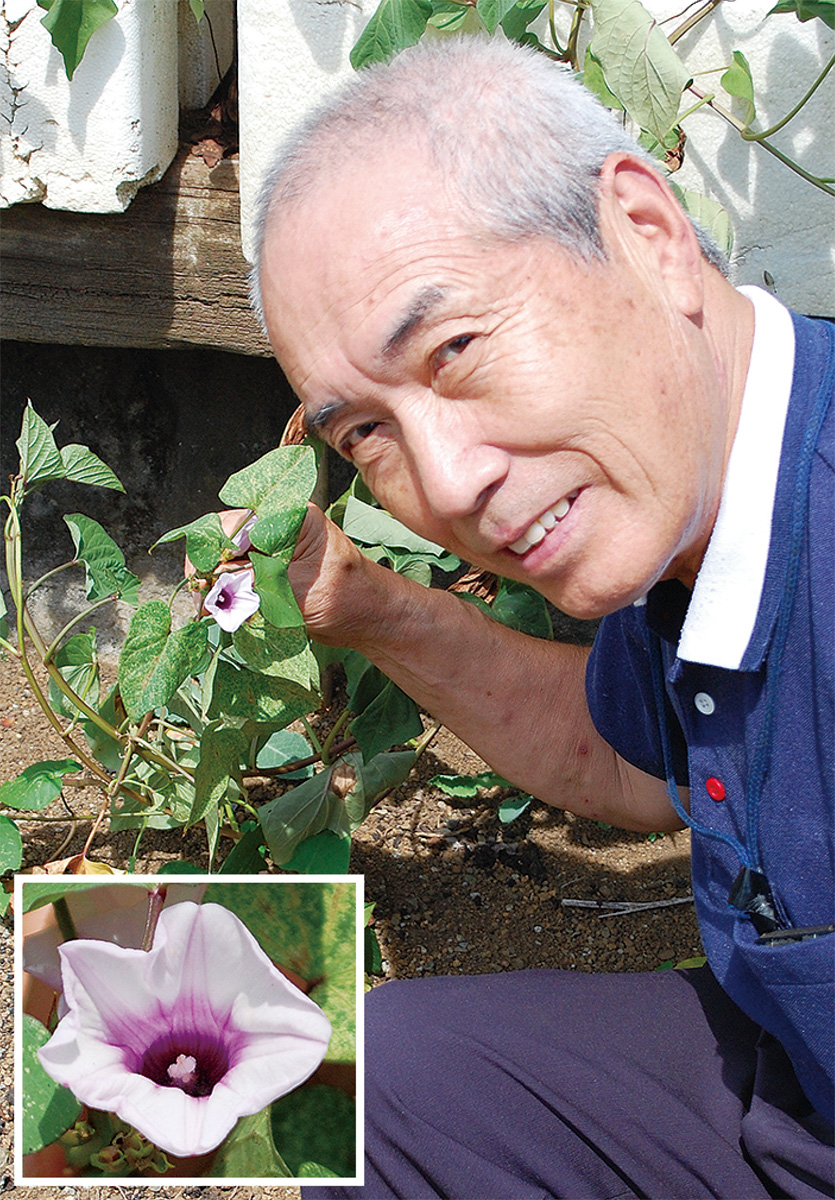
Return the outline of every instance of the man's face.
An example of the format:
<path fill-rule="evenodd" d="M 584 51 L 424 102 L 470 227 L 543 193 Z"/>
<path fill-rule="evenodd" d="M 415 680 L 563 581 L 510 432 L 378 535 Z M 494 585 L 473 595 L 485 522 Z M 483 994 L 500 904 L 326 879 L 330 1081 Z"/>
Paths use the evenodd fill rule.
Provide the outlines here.
<path fill-rule="evenodd" d="M 648 238 L 623 234 L 624 221 L 604 222 L 609 261 L 584 267 L 544 238 L 508 244 L 470 232 L 457 215 L 461 204 L 405 152 L 369 170 L 345 175 L 268 233 L 261 267 L 265 314 L 273 348 L 309 418 L 330 444 L 356 464 L 379 502 L 407 526 L 478 566 L 531 585 L 565 611 L 580 617 L 599 616 L 641 596 L 659 578 L 677 574 L 690 581 L 698 566 L 718 504 L 726 434 L 725 423 L 709 419 L 718 389 L 712 357 L 695 321 L 670 296 Z"/>

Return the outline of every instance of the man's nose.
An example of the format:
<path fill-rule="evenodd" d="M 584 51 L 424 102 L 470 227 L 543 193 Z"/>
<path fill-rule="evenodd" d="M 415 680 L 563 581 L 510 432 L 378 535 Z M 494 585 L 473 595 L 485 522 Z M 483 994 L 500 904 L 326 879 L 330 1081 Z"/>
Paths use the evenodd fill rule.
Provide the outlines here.
<path fill-rule="evenodd" d="M 504 451 L 486 441 L 481 426 L 464 415 L 455 413 L 448 420 L 437 417 L 415 423 L 415 427 L 407 433 L 413 468 L 427 504 L 435 517 L 446 520 L 459 519 L 476 513 L 505 477 L 508 462 Z"/>

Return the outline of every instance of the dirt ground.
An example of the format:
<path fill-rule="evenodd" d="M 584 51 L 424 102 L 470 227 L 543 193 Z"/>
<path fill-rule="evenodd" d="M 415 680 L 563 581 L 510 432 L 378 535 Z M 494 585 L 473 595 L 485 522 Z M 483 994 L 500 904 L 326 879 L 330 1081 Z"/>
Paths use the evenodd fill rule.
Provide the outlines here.
<path fill-rule="evenodd" d="M 410 780 L 379 804 L 355 835 L 350 870 L 365 875 L 366 899 L 375 901 L 375 921 L 386 979 L 439 974 L 473 974 L 541 966 L 594 972 L 652 970 L 702 953 L 692 903 L 614 914 L 564 904 L 566 900 L 653 902 L 686 898 L 690 890 L 689 833 L 651 837 L 627 833 L 536 803 L 511 824 L 502 825 L 496 812 L 502 793 L 491 794 L 476 802 L 453 801 L 428 783 L 434 773 L 478 772 L 485 765 L 448 732 L 442 731 Z M 0 783 L 35 760 L 67 757 L 63 744 L 50 730 L 13 660 L 0 661 Z M 8 916 L 0 930 L 0 1004 L 5 1015 L 0 1039 L 0 1189 L 14 1190 L 11 1153 L 12 1114 L 12 920 Z M 58 803 L 46 812 L 61 819 L 23 826 L 26 842 L 24 868 L 81 851 L 90 822 L 72 824 Z M 137 871 L 151 873 L 173 857 L 186 857 L 206 867 L 206 840 L 197 828 L 188 834 L 146 832 L 138 852 Z M 105 823 L 89 852 L 92 858 L 123 868 L 134 847 L 135 833 L 109 836 Z M 121 1187 L 61 1188 L 61 1197 L 97 1200 L 139 1200 L 140 1192 L 130 1179 Z M 245 1188 L 178 1188 L 165 1185 L 156 1195 L 252 1200 L 257 1191 Z M 67 799 L 76 812 L 91 812 L 96 797 L 68 790 Z M 293 1188 L 258 1189 L 280 1200 L 293 1200 L 299 1193 Z M 27 1200 L 56 1195 L 55 1189 L 26 1188 Z"/>

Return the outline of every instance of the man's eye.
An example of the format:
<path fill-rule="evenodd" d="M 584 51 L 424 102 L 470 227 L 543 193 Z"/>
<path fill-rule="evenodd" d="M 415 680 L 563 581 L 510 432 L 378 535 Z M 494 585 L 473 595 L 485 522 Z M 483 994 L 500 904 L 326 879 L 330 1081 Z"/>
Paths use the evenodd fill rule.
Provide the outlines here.
<path fill-rule="evenodd" d="M 370 435 L 379 423 L 377 422 L 369 422 L 353 428 L 343 440 L 341 444 L 343 448 L 349 449 L 353 448 Z"/>
<path fill-rule="evenodd" d="M 453 339 L 439 348 L 434 355 L 433 364 L 436 370 L 440 369 L 458 356 L 463 352 L 473 339 L 474 335 L 466 334 Z"/>

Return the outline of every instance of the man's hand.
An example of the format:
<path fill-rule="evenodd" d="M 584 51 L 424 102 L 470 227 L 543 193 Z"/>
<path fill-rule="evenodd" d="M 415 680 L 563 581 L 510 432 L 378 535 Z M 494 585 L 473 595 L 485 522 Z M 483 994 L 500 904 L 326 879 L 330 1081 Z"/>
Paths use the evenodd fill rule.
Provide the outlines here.
<path fill-rule="evenodd" d="M 366 568 L 374 566 L 339 528 L 315 505 L 310 503 L 288 571 L 288 577 L 310 637 L 321 644 L 336 646 L 350 646 L 358 635 L 362 639 L 364 625 L 369 615 L 363 599 L 369 586 L 365 576 Z"/>

